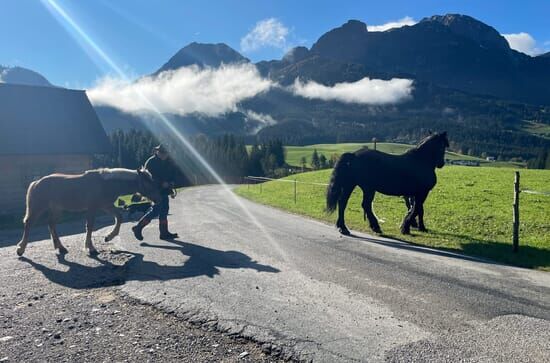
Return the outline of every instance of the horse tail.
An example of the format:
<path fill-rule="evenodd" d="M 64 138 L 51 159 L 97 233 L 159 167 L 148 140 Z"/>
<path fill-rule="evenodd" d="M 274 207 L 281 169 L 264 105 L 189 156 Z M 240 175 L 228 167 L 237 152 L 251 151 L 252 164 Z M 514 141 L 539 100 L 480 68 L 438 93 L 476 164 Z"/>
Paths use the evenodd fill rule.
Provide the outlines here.
<path fill-rule="evenodd" d="M 338 200 L 342 192 L 344 184 L 343 182 L 345 178 L 349 175 L 349 170 L 351 163 L 355 158 L 355 154 L 351 153 L 343 153 L 334 167 L 329 184 L 327 188 L 326 197 L 326 211 L 329 213 L 335 212 Z"/>
<path fill-rule="evenodd" d="M 31 204 L 33 201 L 33 192 L 35 188 L 35 187 L 39 181 L 38 180 L 30 183 L 26 194 L 26 211 L 25 215 L 23 219 L 23 223 L 27 223 L 31 214 Z"/>

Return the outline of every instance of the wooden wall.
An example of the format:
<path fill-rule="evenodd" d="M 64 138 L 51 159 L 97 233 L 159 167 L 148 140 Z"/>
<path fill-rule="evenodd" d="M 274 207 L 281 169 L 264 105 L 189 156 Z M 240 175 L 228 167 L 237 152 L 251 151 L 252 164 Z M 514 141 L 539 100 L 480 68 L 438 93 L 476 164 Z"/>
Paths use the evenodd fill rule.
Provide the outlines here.
<path fill-rule="evenodd" d="M 84 155 L 65 154 L 61 155 L 0 155 L 0 214 L 9 214 L 15 212 L 19 212 L 25 209 L 25 196 L 28 185 L 33 181 L 38 179 L 43 176 L 56 172 L 65 173 L 80 173 L 91 168 L 92 164 L 92 159 L 91 155 Z"/>

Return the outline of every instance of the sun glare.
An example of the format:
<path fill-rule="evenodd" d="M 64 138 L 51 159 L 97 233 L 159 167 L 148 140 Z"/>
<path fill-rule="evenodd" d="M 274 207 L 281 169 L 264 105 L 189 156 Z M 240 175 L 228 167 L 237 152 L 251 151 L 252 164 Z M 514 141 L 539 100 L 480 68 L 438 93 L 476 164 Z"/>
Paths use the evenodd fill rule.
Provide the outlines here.
<path fill-rule="evenodd" d="M 224 190 L 231 200 L 243 210 L 247 217 L 264 235 L 285 261 L 289 261 L 285 253 L 271 236 L 267 230 L 232 191 L 222 178 L 194 147 L 191 143 L 149 99 L 137 89 L 134 93 L 147 105 L 152 112 L 162 123 L 177 139 L 184 147 L 205 169 L 219 184 L 223 186 Z M 42 3 L 76 40 L 82 48 L 88 47 L 107 64 L 112 71 L 121 79 L 126 81 L 130 81 L 129 77 L 116 63 L 80 25 L 76 22 L 74 18 L 66 12 L 56 0 L 42 0 Z M 182 164 L 178 166 L 184 167 Z"/>

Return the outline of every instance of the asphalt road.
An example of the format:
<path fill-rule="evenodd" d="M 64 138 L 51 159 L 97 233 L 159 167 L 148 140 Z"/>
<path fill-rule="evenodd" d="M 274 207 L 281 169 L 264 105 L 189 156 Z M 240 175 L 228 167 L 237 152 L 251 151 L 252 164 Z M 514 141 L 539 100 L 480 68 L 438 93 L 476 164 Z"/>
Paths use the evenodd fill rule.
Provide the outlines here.
<path fill-rule="evenodd" d="M 186 189 L 171 203 L 171 230 L 178 232 L 181 238 L 172 242 L 159 241 L 155 221 L 146 229 L 144 242 L 134 241 L 128 224 L 123 225 L 122 232 L 112 243 L 114 248 L 131 256 L 125 266 L 125 283 L 118 287 L 125 294 L 210 328 L 249 338 L 261 344 L 263 349 L 300 359 L 328 362 L 343 361 L 446 361 L 549 362 L 550 355 L 550 274 L 505 266 L 362 234 L 344 238 L 331 226 L 244 200 L 219 185 Z M 96 235 L 107 235 L 108 229 L 103 228 Z M 71 282 L 65 279 L 57 283 L 70 286 Z"/>

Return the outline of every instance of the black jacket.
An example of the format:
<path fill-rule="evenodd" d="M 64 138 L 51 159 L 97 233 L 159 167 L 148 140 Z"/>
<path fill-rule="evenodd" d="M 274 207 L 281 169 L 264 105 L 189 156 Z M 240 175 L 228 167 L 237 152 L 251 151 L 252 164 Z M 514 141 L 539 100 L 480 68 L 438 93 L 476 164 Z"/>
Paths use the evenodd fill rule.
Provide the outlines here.
<path fill-rule="evenodd" d="M 145 164 L 145 168 L 152 174 L 153 179 L 164 193 L 169 194 L 171 193 L 171 187 L 167 188 L 162 188 L 162 184 L 165 182 L 172 183 L 175 178 L 176 170 L 174 165 L 170 159 L 162 160 L 158 156 L 154 155 L 147 160 Z"/>

